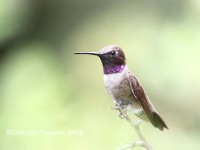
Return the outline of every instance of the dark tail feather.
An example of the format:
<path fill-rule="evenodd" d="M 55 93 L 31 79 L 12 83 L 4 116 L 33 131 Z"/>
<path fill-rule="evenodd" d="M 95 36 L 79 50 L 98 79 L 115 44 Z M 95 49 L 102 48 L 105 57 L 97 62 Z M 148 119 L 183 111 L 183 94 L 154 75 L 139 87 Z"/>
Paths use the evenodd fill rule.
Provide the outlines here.
<path fill-rule="evenodd" d="M 166 124 L 162 118 L 161 118 L 157 112 L 153 112 L 153 117 L 152 124 L 156 127 L 160 129 L 162 132 L 164 129 L 164 128 L 168 129 L 167 125 Z"/>

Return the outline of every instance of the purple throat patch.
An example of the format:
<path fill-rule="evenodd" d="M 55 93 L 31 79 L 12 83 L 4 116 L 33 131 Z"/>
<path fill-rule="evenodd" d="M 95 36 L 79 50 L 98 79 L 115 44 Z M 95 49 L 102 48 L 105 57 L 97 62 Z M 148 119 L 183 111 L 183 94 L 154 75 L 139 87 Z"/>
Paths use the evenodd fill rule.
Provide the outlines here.
<path fill-rule="evenodd" d="M 114 66 L 104 66 L 104 74 L 109 74 L 118 73 L 122 72 L 125 66 L 123 65 L 118 65 Z"/>

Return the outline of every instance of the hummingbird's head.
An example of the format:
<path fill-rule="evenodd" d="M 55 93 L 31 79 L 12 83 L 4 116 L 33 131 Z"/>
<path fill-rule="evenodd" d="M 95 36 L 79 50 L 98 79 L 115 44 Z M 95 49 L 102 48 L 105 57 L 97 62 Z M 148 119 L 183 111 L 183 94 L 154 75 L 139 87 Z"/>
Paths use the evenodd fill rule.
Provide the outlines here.
<path fill-rule="evenodd" d="M 104 74 L 107 74 L 118 73 L 122 72 L 126 64 L 126 59 L 123 50 L 119 47 L 115 45 L 111 45 L 102 49 L 98 52 L 76 52 L 73 54 L 86 54 L 99 56 L 101 60 L 104 70 Z"/>

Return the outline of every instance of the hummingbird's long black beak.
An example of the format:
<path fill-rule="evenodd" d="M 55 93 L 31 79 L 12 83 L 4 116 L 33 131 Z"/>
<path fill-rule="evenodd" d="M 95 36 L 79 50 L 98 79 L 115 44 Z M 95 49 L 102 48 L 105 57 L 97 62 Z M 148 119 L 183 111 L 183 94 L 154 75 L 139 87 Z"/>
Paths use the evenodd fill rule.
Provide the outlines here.
<path fill-rule="evenodd" d="M 99 56 L 101 55 L 97 52 L 75 52 L 72 54 L 83 54 L 94 55 Z"/>

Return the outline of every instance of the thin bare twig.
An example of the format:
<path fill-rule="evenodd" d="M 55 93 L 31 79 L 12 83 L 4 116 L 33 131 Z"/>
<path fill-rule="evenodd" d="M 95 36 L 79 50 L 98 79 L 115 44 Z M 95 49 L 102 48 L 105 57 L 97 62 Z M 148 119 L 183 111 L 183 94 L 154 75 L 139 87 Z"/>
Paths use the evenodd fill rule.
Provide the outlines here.
<path fill-rule="evenodd" d="M 120 112 L 120 114 L 121 118 L 125 118 L 130 125 L 134 128 L 138 136 L 139 140 L 140 141 L 137 141 L 131 144 L 127 144 L 124 146 L 116 150 L 125 150 L 130 148 L 132 149 L 136 147 L 137 146 L 145 147 L 148 150 L 153 150 L 153 149 L 150 145 L 146 140 L 142 133 L 141 132 L 139 128 L 139 126 L 141 122 L 142 121 L 138 118 L 139 119 L 135 122 L 133 122 L 124 109 L 120 107 L 118 107 L 118 109 Z"/>

